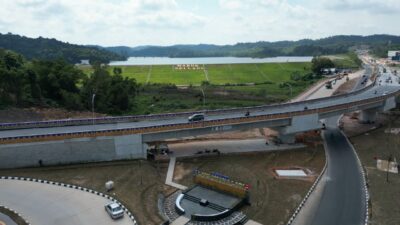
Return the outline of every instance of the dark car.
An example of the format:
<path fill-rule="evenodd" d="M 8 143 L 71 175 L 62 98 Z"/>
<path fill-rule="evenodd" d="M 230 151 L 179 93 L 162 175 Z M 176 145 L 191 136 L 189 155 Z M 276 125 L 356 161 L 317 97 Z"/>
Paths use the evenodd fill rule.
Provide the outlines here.
<path fill-rule="evenodd" d="M 204 114 L 194 114 L 192 115 L 188 118 L 189 123 L 190 122 L 203 121 L 205 117 Z"/>

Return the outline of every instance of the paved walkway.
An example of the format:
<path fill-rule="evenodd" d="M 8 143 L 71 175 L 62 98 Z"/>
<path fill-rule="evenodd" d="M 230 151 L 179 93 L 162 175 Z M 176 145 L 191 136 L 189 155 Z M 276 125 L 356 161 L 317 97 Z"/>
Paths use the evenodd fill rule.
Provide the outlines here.
<path fill-rule="evenodd" d="M 170 224 L 173 225 L 183 225 L 187 224 L 190 220 L 189 218 L 182 216 L 179 217 Z"/>
<path fill-rule="evenodd" d="M 0 200 L 1 204 L 5 205 L 15 210 L 20 213 L 33 225 L 94 225 L 108 225 L 112 224 L 125 225 L 132 225 L 133 221 L 126 215 L 122 219 L 114 221 L 109 216 L 104 209 L 104 205 L 110 201 L 98 195 L 70 188 L 28 181 L 12 180 L 8 180 L 0 179 Z"/>
<path fill-rule="evenodd" d="M 168 170 L 166 178 L 165 184 L 176 188 L 182 190 L 188 189 L 187 188 L 187 187 L 174 182 L 173 181 L 174 171 L 176 162 L 176 158 L 175 156 L 171 156 L 170 158 L 169 167 L 168 165 Z"/>
<path fill-rule="evenodd" d="M 263 225 L 257 222 L 252 220 L 248 220 L 244 225 Z"/>

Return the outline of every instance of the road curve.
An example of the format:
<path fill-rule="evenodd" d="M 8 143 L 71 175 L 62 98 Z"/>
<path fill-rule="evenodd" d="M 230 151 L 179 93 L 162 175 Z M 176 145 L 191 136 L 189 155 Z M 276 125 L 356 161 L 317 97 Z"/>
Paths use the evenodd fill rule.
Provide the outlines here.
<path fill-rule="evenodd" d="M 120 220 L 113 221 L 104 210 L 104 205 L 110 201 L 100 196 L 87 192 L 75 189 L 59 186 L 35 182 L 18 180 L 0 179 L 0 200 L 1 204 L 5 205 L 15 210 L 20 213 L 33 225 L 87 225 L 89 224 L 104 225 L 116 224 L 121 225 L 131 225 L 135 223 L 126 215 Z"/>
<path fill-rule="evenodd" d="M 323 131 L 323 135 L 326 145 L 327 161 L 328 159 L 327 168 L 324 177 L 326 181 L 322 196 L 312 219 L 308 224 L 313 225 L 339 225 L 359 225 L 364 224 L 365 218 L 365 210 L 366 206 L 365 197 L 365 192 L 363 189 L 363 179 L 360 166 L 354 150 L 341 131 L 337 129 Z"/>

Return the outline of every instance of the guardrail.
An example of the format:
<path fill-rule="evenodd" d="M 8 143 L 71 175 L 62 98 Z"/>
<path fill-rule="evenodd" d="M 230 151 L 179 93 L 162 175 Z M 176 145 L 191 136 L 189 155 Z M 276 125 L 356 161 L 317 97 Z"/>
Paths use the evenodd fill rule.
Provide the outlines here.
<path fill-rule="evenodd" d="M 28 143 L 33 142 L 52 141 L 68 139 L 93 137 L 104 136 L 117 136 L 135 134 L 141 134 L 163 132 L 174 131 L 186 129 L 191 129 L 211 127 L 229 125 L 233 125 L 243 123 L 247 123 L 283 119 L 290 119 L 290 117 L 319 113 L 333 112 L 348 109 L 354 109 L 354 106 L 363 106 L 381 102 L 386 99 L 400 94 L 400 90 L 390 94 L 362 100 L 331 106 L 314 109 L 310 109 L 301 111 L 296 111 L 285 113 L 277 113 L 265 115 L 221 119 L 190 123 L 188 122 L 145 127 L 129 128 L 104 130 L 73 132 L 49 134 L 6 137 L 0 138 L 0 144 Z"/>
<path fill-rule="evenodd" d="M 331 100 L 342 98 L 346 98 L 350 96 L 356 95 L 371 88 L 375 85 L 376 80 L 371 84 L 353 92 L 338 95 L 303 101 L 299 102 L 289 103 L 278 103 L 274 104 L 264 105 L 249 107 L 231 108 L 227 109 L 222 109 L 199 111 L 194 111 L 173 113 L 146 115 L 123 116 L 115 117 L 88 118 L 82 119 L 64 119 L 60 120 L 38 121 L 25 122 L 9 123 L 0 123 L 0 130 L 18 129 L 37 128 L 52 127 L 84 125 L 97 124 L 122 123 L 125 122 L 136 122 L 140 120 L 144 120 L 159 119 L 179 117 L 189 116 L 196 113 L 205 113 L 209 115 L 243 112 L 249 111 L 260 110 L 265 110 L 284 107 L 288 106 L 303 105 L 311 104 L 324 101 L 328 99 Z"/>

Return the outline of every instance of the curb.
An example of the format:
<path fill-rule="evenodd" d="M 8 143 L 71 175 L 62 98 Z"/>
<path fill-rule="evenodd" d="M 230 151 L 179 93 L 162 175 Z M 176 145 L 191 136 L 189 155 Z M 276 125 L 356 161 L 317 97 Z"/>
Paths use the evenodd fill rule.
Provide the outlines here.
<path fill-rule="evenodd" d="M 362 175 L 362 182 L 364 187 L 365 197 L 365 218 L 364 225 L 368 225 L 369 219 L 369 209 L 368 205 L 369 199 L 369 195 L 366 178 L 366 175 L 360 159 L 353 145 L 352 144 L 342 131 L 340 130 L 341 133 L 345 136 L 347 141 L 352 148 L 354 155 L 356 156 L 360 171 Z"/>
<path fill-rule="evenodd" d="M 138 225 L 138 224 L 133 215 L 123 204 L 113 197 L 103 193 L 90 189 L 74 185 L 67 184 L 63 183 L 44 180 L 32 178 L 18 177 L 4 176 L 0 176 L 0 179 L 7 180 L 13 180 L 28 181 L 52 185 L 65 187 L 79 190 L 91 193 L 100 196 L 120 205 L 124 211 L 133 222 L 134 225 Z"/>
<path fill-rule="evenodd" d="M 21 214 L 16 211 L 15 210 L 3 205 L 0 205 L 1 208 L 5 208 L 5 209 L 10 211 L 12 212 L 21 218 L 26 224 L 31 225 L 28 221 L 28 220 L 25 219 L 22 214 Z"/>
<path fill-rule="evenodd" d="M 287 223 L 287 225 L 291 225 L 292 224 L 302 208 L 305 204 L 310 196 L 313 192 L 324 174 L 326 170 L 328 161 L 327 159 L 327 155 L 325 153 L 325 164 L 321 172 L 305 196 L 302 201 L 296 209 L 292 215 Z"/>

